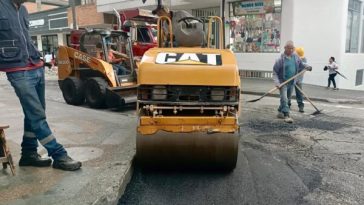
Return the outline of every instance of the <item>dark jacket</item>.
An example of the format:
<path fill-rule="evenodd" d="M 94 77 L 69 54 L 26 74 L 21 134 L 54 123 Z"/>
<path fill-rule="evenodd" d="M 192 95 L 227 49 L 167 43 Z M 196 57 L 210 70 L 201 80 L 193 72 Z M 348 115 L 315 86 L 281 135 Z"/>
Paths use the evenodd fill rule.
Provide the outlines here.
<path fill-rule="evenodd" d="M 27 67 L 31 63 L 36 64 L 40 62 L 40 54 L 33 44 L 29 35 L 29 28 L 28 13 L 25 7 L 21 5 L 18 10 L 12 2 L 11 0 L 0 0 L 0 71 L 5 70 L 10 71 L 9 68 L 18 68 Z"/>
<path fill-rule="evenodd" d="M 288 79 L 284 79 L 285 71 L 284 67 L 284 62 L 285 54 L 283 53 L 276 61 L 273 67 L 273 79 L 275 84 L 278 85 L 282 83 Z M 296 71 L 295 69 L 295 74 L 302 71 L 307 65 L 303 62 L 302 61 L 297 54 L 293 53 L 292 56 L 295 60 L 295 65 Z M 297 79 L 294 80 L 297 81 Z"/>

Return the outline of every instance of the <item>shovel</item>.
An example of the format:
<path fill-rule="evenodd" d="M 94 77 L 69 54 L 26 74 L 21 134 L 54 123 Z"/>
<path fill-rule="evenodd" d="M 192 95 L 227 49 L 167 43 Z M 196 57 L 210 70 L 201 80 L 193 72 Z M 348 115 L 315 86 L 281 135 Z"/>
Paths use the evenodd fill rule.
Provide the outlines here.
<path fill-rule="evenodd" d="M 347 79 L 344 75 L 337 71 L 335 71 L 335 72 L 345 79 L 347 80 Z"/>
<path fill-rule="evenodd" d="M 266 93 L 260 97 L 256 99 L 248 101 L 246 102 L 256 102 L 260 100 L 266 96 L 270 94 L 288 83 L 299 76 L 303 75 L 307 70 L 306 67 L 305 69 L 298 73 L 279 85 L 277 88 L 277 86 L 273 88 Z"/>
<path fill-rule="evenodd" d="M 322 110 L 319 110 L 313 103 L 310 99 L 303 91 L 300 87 L 299 89 L 299 86 L 295 85 L 296 87 L 305 97 L 311 104 L 311 105 L 317 110 L 310 115 L 315 115 L 322 114 L 322 112 L 321 112 Z"/>

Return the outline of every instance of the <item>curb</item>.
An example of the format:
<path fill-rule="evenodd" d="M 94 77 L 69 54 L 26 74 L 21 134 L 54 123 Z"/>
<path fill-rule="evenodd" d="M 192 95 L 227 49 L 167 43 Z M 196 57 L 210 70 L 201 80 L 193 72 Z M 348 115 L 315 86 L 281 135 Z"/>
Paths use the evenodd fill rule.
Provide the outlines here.
<path fill-rule="evenodd" d="M 120 179 L 118 184 L 111 185 L 107 190 L 105 190 L 107 193 L 101 196 L 91 204 L 94 205 L 117 205 L 119 201 L 119 200 L 124 193 L 127 186 L 130 181 L 133 174 L 134 168 L 135 158 L 135 154 L 132 159 L 128 164 L 128 166 L 125 173 Z M 113 188 L 115 187 L 119 187 L 117 189 Z"/>
<path fill-rule="evenodd" d="M 310 97 L 311 100 L 314 101 L 324 102 L 329 103 L 348 104 L 364 104 L 364 102 L 360 100 L 350 99 L 342 99 L 324 98 L 314 97 Z M 265 94 L 264 92 L 242 90 L 241 92 L 242 94 L 259 95 L 261 96 Z M 58 80 L 54 79 L 48 79 L 47 81 L 46 79 L 46 84 L 52 86 L 58 86 Z M 266 96 L 273 97 L 278 97 L 279 99 L 279 94 L 269 94 Z M 295 95 L 292 95 L 292 98 L 295 99 Z"/>
<path fill-rule="evenodd" d="M 323 98 L 311 97 L 309 98 L 313 101 L 316 101 L 330 103 L 348 104 L 363 104 L 363 102 L 359 100 L 349 99 L 341 99 Z M 261 96 L 265 94 L 264 92 L 246 91 L 241 91 L 242 94 L 246 94 L 255 95 Z M 268 94 L 267 96 L 271 97 L 275 97 L 279 98 L 281 96 L 278 94 Z M 293 97 L 291 98 L 296 99 L 296 96 L 294 95 L 291 96 Z"/>

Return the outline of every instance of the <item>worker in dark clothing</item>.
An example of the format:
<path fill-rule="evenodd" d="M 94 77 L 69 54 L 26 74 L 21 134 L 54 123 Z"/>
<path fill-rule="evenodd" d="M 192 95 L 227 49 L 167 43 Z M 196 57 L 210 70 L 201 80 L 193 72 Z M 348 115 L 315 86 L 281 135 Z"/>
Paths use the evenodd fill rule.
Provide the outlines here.
<path fill-rule="evenodd" d="M 49 127 L 46 119 L 45 104 L 45 89 L 44 68 L 43 63 L 40 59 L 40 54 L 33 44 L 29 34 L 29 29 L 28 12 L 22 4 L 27 0 L 0 0 L 0 7 L 0 71 L 5 72 L 20 101 L 24 114 L 24 127 L 23 140 L 21 144 L 21 157 L 19 162 L 19 166 L 28 166 L 43 167 L 52 165 L 52 159 L 41 158 L 37 151 L 39 141 L 46 149 L 50 157 L 53 158 L 53 168 L 71 171 L 79 169 L 82 165 L 81 162 L 73 160 L 67 153 L 65 149 L 56 139 Z"/>
<path fill-rule="evenodd" d="M 301 58 L 294 52 L 295 49 L 293 41 L 287 41 L 284 48 L 284 51 L 276 61 L 273 67 L 273 79 L 276 86 L 280 91 L 280 105 L 278 109 L 278 113 L 277 117 L 283 119 L 288 123 L 293 123 L 293 119 L 290 116 L 290 107 L 287 105 L 291 97 L 293 88 L 297 80 L 297 78 L 286 84 L 287 85 L 280 86 L 281 84 L 291 78 L 298 73 L 299 73 L 304 69 L 311 71 L 312 67 L 302 62 Z"/>

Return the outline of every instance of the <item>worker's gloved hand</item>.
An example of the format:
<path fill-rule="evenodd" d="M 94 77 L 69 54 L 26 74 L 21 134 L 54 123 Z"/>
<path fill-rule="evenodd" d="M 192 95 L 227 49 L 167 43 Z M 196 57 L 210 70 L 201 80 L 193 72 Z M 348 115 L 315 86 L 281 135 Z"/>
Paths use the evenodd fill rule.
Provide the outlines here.
<path fill-rule="evenodd" d="M 307 70 L 308 71 L 312 71 L 312 66 L 308 66 L 304 68 Z"/>

